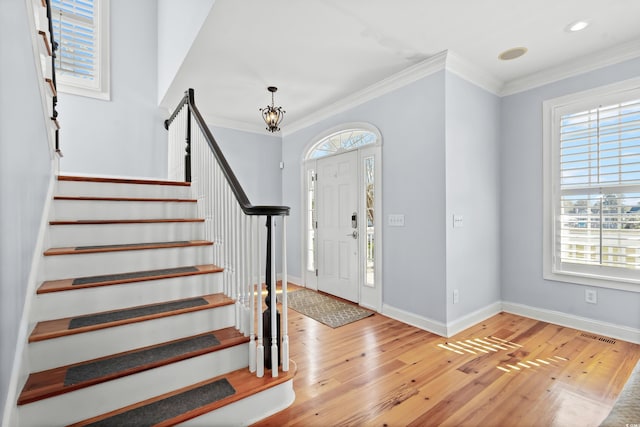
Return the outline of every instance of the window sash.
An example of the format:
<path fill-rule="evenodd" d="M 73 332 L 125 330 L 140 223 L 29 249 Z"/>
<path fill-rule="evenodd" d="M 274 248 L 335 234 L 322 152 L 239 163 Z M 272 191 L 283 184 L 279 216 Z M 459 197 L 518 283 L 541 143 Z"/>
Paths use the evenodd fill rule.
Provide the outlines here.
<path fill-rule="evenodd" d="M 544 102 L 545 142 L 544 146 L 545 170 L 545 195 L 544 272 L 547 279 L 624 289 L 636 289 L 640 281 L 640 160 L 640 78 Z"/>

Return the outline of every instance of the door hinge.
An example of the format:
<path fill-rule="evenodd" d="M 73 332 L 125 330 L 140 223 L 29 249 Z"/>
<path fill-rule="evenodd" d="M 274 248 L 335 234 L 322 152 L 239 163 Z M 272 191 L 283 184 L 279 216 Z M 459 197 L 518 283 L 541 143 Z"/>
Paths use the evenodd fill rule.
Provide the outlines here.
<path fill-rule="evenodd" d="M 319 228 L 318 227 L 318 221 L 315 221 L 315 229 Z"/>
<path fill-rule="evenodd" d="M 318 269 L 316 269 L 315 272 L 316 278 L 318 275 Z"/>

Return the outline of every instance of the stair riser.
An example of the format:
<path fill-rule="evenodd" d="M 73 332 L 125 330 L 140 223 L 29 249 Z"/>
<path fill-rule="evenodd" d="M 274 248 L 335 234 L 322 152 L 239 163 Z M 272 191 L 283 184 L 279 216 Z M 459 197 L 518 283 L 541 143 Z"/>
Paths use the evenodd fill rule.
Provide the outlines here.
<path fill-rule="evenodd" d="M 214 273 L 177 277 L 168 279 L 154 280 L 65 291 L 48 293 L 36 295 L 32 312 L 34 322 L 82 315 L 131 307 L 218 293 L 223 292 L 222 273 Z"/>
<path fill-rule="evenodd" d="M 171 268 L 189 265 L 207 264 L 212 262 L 212 245 L 204 246 L 139 250 L 131 250 L 83 254 L 44 256 L 43 265 L 44 276 L 41 280 L 55 280 L 73 277 L 80 277 L 160 269 Z"/>
<path fill-rule="evenodd" d="M 58 181 L 58 187 L 56 195 L 63 196 L 79 196 L 102 197 L 120 197 L 169 198 L 191 198 L 191 188 L 186 186 L 151 185 L 111 183 L 94 182 L 72 181 Z"/>
<path fill-rule="evenodd" d="M 204 237 L 204 222 L 175 222 L 171 223 L 110 224 L 103 224 L 95 225 L 91 224 L 79 225 L 57 225 L 49 227 L 51 247 L 69 247 L 95 245 L 128 244 L 141 242 L 184 241 L 198 240 Z"/>
<path fill-rule="evenodd" d="M 22 426 L 65 425 L 85 419 L 201 381 L 234 370 L 248 366 L 248 343 L 229 348 L 125 377 L 62 395 L 24 405 L 19 408 Z"/>
<path fill-rule="evenodd" d="M 153 345 L 217 329 L 234 326 L 234 305 L 228 305 L 220 307 L 119 326 L 30 343 L 29 348 L 29 355 L 31 371 L 35 372 L 127 351 L 137 348 Z"/>
<path fill-rule="evenodd" d="M 55 200 L 53 206 L 52 218 L 56 220 L 127 219 L 138 219 L 193 218 L 196 216 L 197 203 L 179 202 L 146 202 L 124 201 L 97 201 Z"/>

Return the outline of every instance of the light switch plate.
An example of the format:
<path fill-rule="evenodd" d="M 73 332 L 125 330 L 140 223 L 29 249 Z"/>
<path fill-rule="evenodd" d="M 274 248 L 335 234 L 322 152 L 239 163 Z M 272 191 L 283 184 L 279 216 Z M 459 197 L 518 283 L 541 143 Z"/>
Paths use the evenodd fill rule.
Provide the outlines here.
<path fill-rule="evenodd" d="M 405 219 L 404 214 L 390 214 L 388 217 L 388 225 L 391 226 L 399 227 L 403 227 L 405 223 Z"/>

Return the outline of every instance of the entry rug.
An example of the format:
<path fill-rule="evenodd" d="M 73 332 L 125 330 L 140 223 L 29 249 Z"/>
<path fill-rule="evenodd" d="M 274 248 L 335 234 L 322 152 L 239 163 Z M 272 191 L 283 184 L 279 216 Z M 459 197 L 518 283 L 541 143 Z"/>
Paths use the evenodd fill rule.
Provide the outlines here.
<path fill-rule="evenodd" d="M 329 296 L 324 295 L 317 292 L 306 289 L 301 289 L 287 293 L 288 306 L 292 309 L 313 319 L 331 327 L 336 328 L 356 321 L 365 318 L 374 314 L 374 312 L 360 307 L 356 305 L 344 302 Z M 277 300 L 281 303 L 281 295 L 278 295 Z"/>

